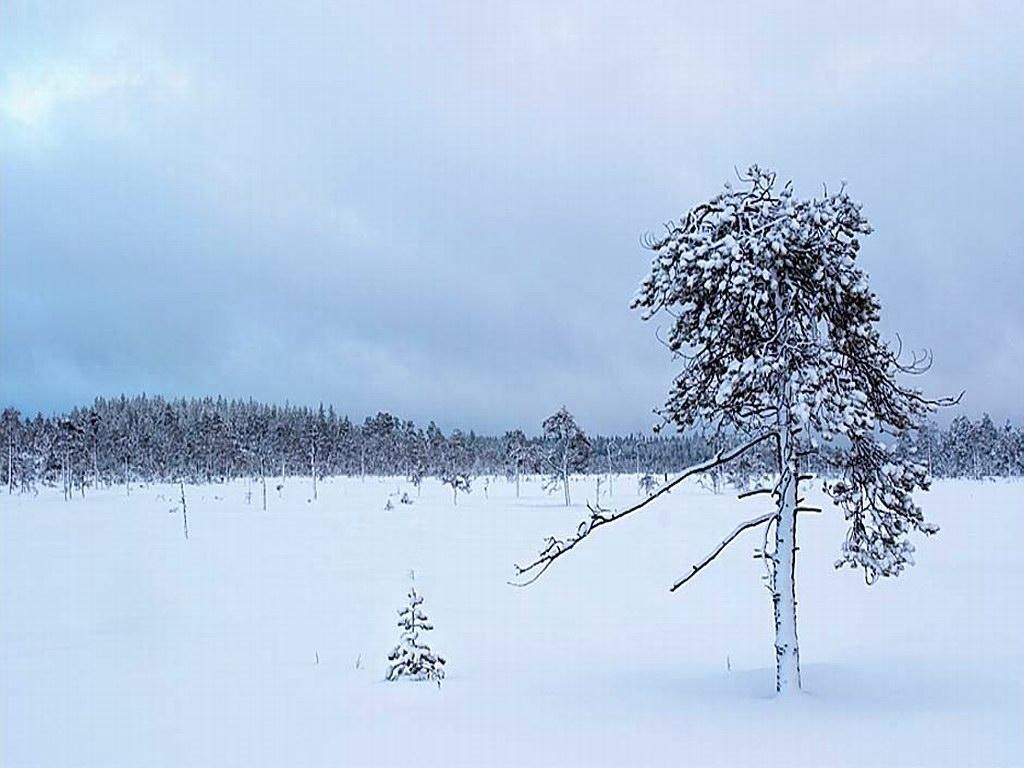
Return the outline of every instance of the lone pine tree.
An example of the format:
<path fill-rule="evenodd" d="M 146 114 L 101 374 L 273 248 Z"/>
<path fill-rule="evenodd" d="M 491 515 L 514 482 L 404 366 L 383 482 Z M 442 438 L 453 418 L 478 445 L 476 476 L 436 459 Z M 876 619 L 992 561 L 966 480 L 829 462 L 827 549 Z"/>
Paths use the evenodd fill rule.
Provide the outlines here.
<path fill-rule="evenodd" d="M 542 423 L 544 446 L 545 450 L 543 462 L 546 473 L 545 488 L 550 491 L 562 487 L 565 506 L 571 506 L 570 480 L 572 475 L 585 469 L 590 455 L 591 445 L 585 433 L 577 424 L 574 417 L 564 405 Z"/>
<path fill-rule="evenodd" d="M 402 630 L 400 641 L 388 656 L 389 668 L 386 677 L 390 682 L 405 677 L 420 681 L 424 680 L 435 681 L 439 687 L 445 676 L 445 659 L 431 650 L 426 643 L 420 640 L 420 633 L 430 631 L 434 628 L 422 608 L 423 598 L 417 594 L 415 588 L 411 587 L 408 596 L 408 605 L 399 611 L 399 620 L 398 625 Z"/>
<path fill-rule="evenodd" d="M 754 165 L 737 191 L 727 185 L 723 192 L 692 209 L 662 237 L 648 240 L 655 258 L 632 304 L 646 321 L 663 312 L 672 318 L 665 342 L 681 365 L 660 415 L 681 430 L 700 426 L 740 444 L 693 466 L 639 504 L 617 512 L 594 507 L 574 534 L 564 539 L 549 537 L 535 562 L 516 569 L 531 584 L 558 558 L 600 527 L 639 510 L 690 476 L 716 469 L 764 443 L 772 447 L 775 484 L 742 495 L 771 495 L 773 511 L 738 524 L 713 550 L 672 586 L 673 592 L 691 579 L 744 531 L 759 528 L 763 533 L 762 556 L 774 612 L 777 692 L 800 689 L 795 580 L 797 515 L 805 511 L 800 461 L 823 444 L 831 444 L 832 479 L 823 489 L 843 512 L 850 527 L 836 565 L 863 569 L 868 585 L 880 577 L 895 576 L 913 560 L 909 533 L 936 533 L 912 498 L 913 491 L 929 487 L 925 466 L 895 451 L 895 439 L 915 431 L 934 407 L 955 401 L 929 399 L 897 382 L 898 374 L 924 372 L 930 360 L 925 353 L 901 363 L 901 348 L 884 344 L 876 328 L 881 306 L 856 261 L 862 237 L 872 232 L 858 204 L 844 189 L 812 199 L 795 198 L 791 184 L 777 185 L 775 174 Z"/>

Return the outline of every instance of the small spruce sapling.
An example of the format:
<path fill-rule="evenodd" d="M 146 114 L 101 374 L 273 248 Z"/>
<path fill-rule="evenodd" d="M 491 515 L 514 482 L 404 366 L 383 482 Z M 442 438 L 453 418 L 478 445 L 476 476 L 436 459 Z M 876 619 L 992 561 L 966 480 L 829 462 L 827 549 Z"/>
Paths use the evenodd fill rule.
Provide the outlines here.
<path fill-rule="evenodd" d="M 439 688 L 445 676 L 445 659 L 431 650 L 426 643 L 420 640 L 420 633 L 433 630 L 433 626 L 422 608 L 423 598 L 418 595 L 414 587 L 410 587 L 407 606 L 399 611 L 398 625 L 402 630 L 400 641 L 388 656 L 389 666 L 386 679 L 392 682 L 404 677 L 419 681 L 435 681 Z"/>

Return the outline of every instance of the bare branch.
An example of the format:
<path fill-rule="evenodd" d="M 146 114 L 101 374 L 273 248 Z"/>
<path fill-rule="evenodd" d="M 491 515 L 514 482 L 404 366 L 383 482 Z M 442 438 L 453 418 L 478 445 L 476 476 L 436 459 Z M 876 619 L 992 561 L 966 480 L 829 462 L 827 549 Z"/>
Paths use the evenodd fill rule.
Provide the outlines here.
<path fill-rule="evenodd" d="M 693 566 L 691 572 L 673 584 L 669 592 L 674 592 L 690 580 L 701 570 L 709 564 L 741 533 L 746 530 L 769 522 L 776 517 L 778 513 L 774 511 L 740 524 L 724 539 L 718 544 L 716 548 L 699 563 Z"/>
<path fill-rule="evenodd" d="M 564 539 L 548 537 L 536 560 L 525 566 L 515 565 L 516 575 L 522 575 L 535 571 L 531 577 L 521 582 L 509 582 L 512 586 L 524 587 L 536 581 L 555 560 L 571 550 L 597 528 L 616 521 L 643 508 L 690 477 L 729 462 L 768 439 L 777 437 L 776 432 L 768 432 L 738 447 L 728 451 L 719 451 L 713 458 L 687 468 L 680 475 L 647 498 L 634 506 L 618 512 L 613 512 L 588 505 L 590 517 L 580 522 L 574 534 Z"/>

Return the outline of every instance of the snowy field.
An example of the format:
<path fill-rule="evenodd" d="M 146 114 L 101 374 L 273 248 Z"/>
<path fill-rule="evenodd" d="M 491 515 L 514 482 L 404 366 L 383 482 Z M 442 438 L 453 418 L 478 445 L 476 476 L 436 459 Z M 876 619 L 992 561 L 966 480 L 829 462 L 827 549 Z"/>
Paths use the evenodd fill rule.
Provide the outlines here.
<path fill-rule="evenodd" d="M 62 766 L 629 766 L 1024 766 L 1024 484 L 1012 482 L 940 482 L 920 499 L 942 533 L 918 545 L 917 568 L 867 589 L 859 573 L 832 569 L 845 529 L 837 511 L 801 517 L 798 594 L 805 693 L 788 702 L 773 701 L 773 639 L 769 598 L 751 553 L 758 534 L 740 540 L 682 591 L 670 596 L 667 587 L 736 525 L 770 502 L 686 486 L 639 514 L 598 532 L 528 589 L 509 587 L 513 561 L 528 562 L 547 533 L 569 533 L 585 509 L 566 509 L 535 482 L 524 485 L 520 500 L 505 480 L 478 481 L 454 508 L 447 488 L 427 481 L 420 499 L 404 479 L 325 480 L 314 503 L 308 480 L 292 479 L 269 493 L 269 511 L 245 502 L 245 483 L 188 488 L 190 541 L 183 537 L 175 487 L 100 490 L 66 504 L 58 492 L 0 498 L 0 608 L 1 764 L 7 768 Z M 425 637 L 450 663 L 444 687 L 382 680 L 412 572 L 436 630 Z M 618 477 L 611 505 L 636 502 L 636 478 Z M 409 491 L 416 504 L 383 509 L 396 490 Z M 580 502 L 595 492 L 593 478 L 580 480 L 573 491 Z"/>

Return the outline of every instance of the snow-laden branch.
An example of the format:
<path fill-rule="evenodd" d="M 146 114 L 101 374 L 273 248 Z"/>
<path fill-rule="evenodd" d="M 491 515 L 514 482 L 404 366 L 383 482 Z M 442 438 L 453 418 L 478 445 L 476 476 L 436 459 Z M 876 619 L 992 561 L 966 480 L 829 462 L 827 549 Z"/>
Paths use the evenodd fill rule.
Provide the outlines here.
<path fill-rule="evenodd" d="M 674 583 L 670 589 L 672 593 L 685 584 L 701 570 L 708 565 L 741 533 L 746 530 L 767 523 L 776 518 L 778 513 L 774 511 L 740 524 L 724 539 L 700 562 L 692 566 L 691 572 Z"/>
<path fill-rule="evenodd" d="M 535 572 L 523 582 L 508 582 L 515 586 L 524 587 L 536 581 L 554 561 L 572 549 L 597 528 L 616 521 L 643 508 L 693 475 L 703 473 L 729 462 L 766 440 L 777 437 L 776 432 L 767 432 L 740 446 L 728 451 L 722 450 L 710 459 L 687 468 L 678 476 L 659 490 L 639 503 L 622 511 L 614 512 L 589 505 L 590 517 L 580 522 L 577 527 L 576 533 L 564 539 L 549 537 L 545 540 L 545 545 L 535 560 L 526 566 L 515 565 L 516 576 Z"/>

